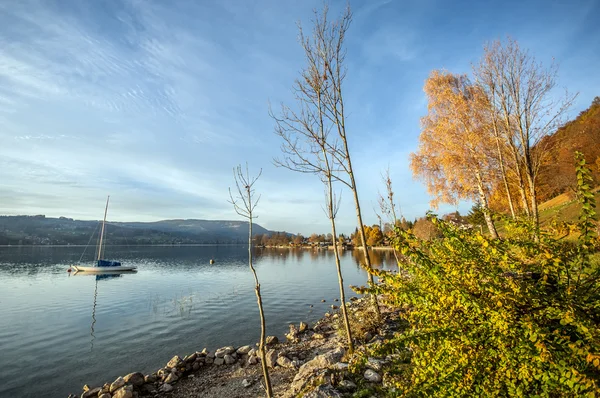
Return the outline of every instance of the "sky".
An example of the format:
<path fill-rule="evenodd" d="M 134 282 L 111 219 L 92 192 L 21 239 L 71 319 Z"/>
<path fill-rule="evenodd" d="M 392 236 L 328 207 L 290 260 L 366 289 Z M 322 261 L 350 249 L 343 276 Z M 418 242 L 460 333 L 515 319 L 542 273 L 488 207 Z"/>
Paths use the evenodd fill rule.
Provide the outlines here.
<path fill-rule="evenodd" d="M 251 173 L 263 172 L 255 187 L 260 196 L 256 222 L 269 229 L 306 234 L 330 231 L 323 209 L 325 191 L 318 177 L 275 167 L 272 159 L 280 155 L 280 142 L 268 113 L 269 105 L 293 105 L 292 86 L 305 62 L 297 40 L 299 23 L 308 31 L 314 8 L 321 9 L 322 1 L 261 0 L 186 1 L 120 0 L 2 0 L 0 8 L 0 215 L 40 214 L 86 219 L 101 219 L 107 194 L 111 194 L 110 221 L 150 221 L 175 218 L 240 219 L 228 201 L 235 165 L 248 163 Z M 471 64 L 481 58 L 484 43 L 510 35 L 546 65 L 555 59 L 560 66 L 558 86 L 580 94 L 569 114 L 575 116 L 600 94 L 600 1 L 529 1 L 351 0 L 354 18 L 346 40 L 348 73 L 344 88 L 349 142 L 365 223 L 376 223 L 377 197 L 384 189 L 380 173 L 389 168 L 401 214 L 410 220 L 426 214 L 430 199 L 422 182 L 413 179 L 409 166 L 409 154 L 417 149 L 421 117 L 427 112 L 423 84 L 431 70 L 443 68 L 454 73 L 470 73 Z M 357 226 L 352 194 L 337 187 L 343 198 L 337 220 L 339 232 L 349 233 Z M 438 212 L 469 211 L 469 202 L 456 206 L 441 206 Z M 338 16 L 346 2 L 330 1 L 331 16 Z"/>

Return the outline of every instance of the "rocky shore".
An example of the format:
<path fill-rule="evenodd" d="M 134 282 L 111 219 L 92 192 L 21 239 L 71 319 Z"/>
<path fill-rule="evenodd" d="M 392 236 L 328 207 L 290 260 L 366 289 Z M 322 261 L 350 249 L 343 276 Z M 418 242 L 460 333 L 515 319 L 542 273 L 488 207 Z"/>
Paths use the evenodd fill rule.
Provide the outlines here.
<path fill-rule="evenodd" d="M 356 355 L 362 355 L 365 359 L 359 371 L 350 371 L 349 359 L 341 333 L 335 331 L 342 325 L 333 305 L 332 312 L 311 326 L 301 321 L 298 325 L 291 324 L 284 343 L 275 336 L 268 336 L 267 341 L 267 360 L 275 397 L 336 397 L 351 396 L 358 388 L 375 387 L 385 381 L 382 372 L 389 358 L 374 358 L 368 354 L 373 347 L 381 343 L 399 329 L 398 312 L 388 308 L 382 308 L 383 321 L 379 324 L 372 324 L 366 313 L 367 300 L 358 299 L 349 303 L 349 311 L 356 325 L 355 336 L 358 343 Z M 206 348 L 183 357 L 175 356 L 163 367 L 151 374 L 131 373 L 101 386 L 84 386 L 81 398 L 114 398 L 159 397 L 179 398 L 190 397 L 262 397 L 266 395 L 262 384 L 263 380 L 258 347 L 248 346 L 239 347 L 225 346 L 210 353 Z M 71 394 L 68 398 L 75 398 L 79 396 Z"/>

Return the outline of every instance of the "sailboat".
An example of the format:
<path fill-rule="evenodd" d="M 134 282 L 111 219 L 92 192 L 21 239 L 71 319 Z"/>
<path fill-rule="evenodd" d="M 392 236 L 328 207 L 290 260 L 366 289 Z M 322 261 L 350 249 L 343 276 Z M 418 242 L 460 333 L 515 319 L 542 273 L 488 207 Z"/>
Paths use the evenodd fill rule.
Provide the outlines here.
<path fill-rule="evenodd" d="M 79 272 L 104 273 L 104 272 L 111 273 L 116 273 L 120 271 L 136 271 L 138 267 L 132 266 L 122 266 L 120 262 L 103 259 L 103 247 L 105 230 L 105 226 L 110 196 L 108 196 L 106 204 L 99 242 L 97 257 L 95 266 L 89 266 L 73 265 L 72 268 L 76 273 Z"/>

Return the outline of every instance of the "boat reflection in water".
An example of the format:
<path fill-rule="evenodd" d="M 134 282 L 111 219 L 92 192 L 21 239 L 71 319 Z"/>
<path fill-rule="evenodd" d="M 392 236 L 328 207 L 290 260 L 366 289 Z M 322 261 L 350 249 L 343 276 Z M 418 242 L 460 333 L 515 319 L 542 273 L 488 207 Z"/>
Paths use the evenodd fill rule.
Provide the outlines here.
<path fill-rule="evenodd" d="M 89 272 L 77 271 L 73 273 L 73 276 L 95 276 L 95 288 L 93 301 L 92 316 L 92 320 L 90 330 L 90 334 L 91 338 L 90 343 L 90 352 L 94 351 L 93 350 L 95 337 L 94 333 L 94 329 L 96 321 L 96 312 L 98 289 L 98 282 L 101 281 L 108 280 L 121 277 L 125 274 L 135 274 L 138 272 L 135 270 L 130 270 L 126 271 L 117 271 L 109 273 L 104 273 L 100 274 L 93 272 Z"/>

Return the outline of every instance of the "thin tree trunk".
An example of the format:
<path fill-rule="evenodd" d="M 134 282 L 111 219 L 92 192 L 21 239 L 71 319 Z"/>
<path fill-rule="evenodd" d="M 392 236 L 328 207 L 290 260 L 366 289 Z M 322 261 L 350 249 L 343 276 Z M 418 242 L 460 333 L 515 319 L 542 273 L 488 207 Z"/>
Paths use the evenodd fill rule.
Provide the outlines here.
<path fill-rule="evenodd" d="M 351 355 L 354 351 L 354 347 L 347 310 L 345 298 L 345 293 L 340 261 L 336 238 L 337 237 L 335 219 L 331 174 L 328 179 L 328 193 L 330 217 L 332 230 L 332 242 L 334 250 L 336 266 L 337 270 L 341 304 L 343 320 L 346 328 L 348 344 L 348 350 Z"/>
<path fill-rule="evenodd" d="M 491 216 L 488 202 L 479 173 L 476 173 L 476 177 L 478 182 L 477 185 L 481 203 L 483 208 L 484 216 L 489 231 L 493 239 L 497 239 L 499 237 L 492 218 Z"/>
<path fill-rule="evenodd" d="M 512 196 L 508 182 L 506 171 L 504 163 L 504 158 L 502 152 L 496 120 L 494 118 L 493 125 L 494 133 L 498 154 L 498 158 L 500 166 L 501 175 L 506 192 L 508 203 L 512 218 L 515 219 L 516 215 L 513 203 Z"/>
<path fill-rule="evenodd" d="M 527 177 L 528 177 L 529 189 L 532 211 L 532 216 L 534 223 L 534 238 L 536 242 L 539 242 L 539 215 L 537 201 L 536 189 L 535 180 L 535 176 L 530 176 L 528 172 Z"/>
<path fill-rule="evenodd" d="M 265 388 L 267 396 L 269 398 L 273 397 L 273 393 L 269 373 L 267 367 L 265 344 L 266 325 L 259 282 L 255 269 L 253 266 L 252 255 L 252 213 L 250 213 L 249 222 L 249 235 L 248 246 L 249 266 L 253 274 L 255 281 L 255 292 L 259 309 L 261 328 L 261 334 L 259 347 L 259 351 L 261 358 L 261 362 L 264 380 L 265 380 Z M 251 196 L 249 188 L 248 190 L 248 198 L 250 204 L 251 202 Z"/>
<path fill-rule="evenodd" d="M 366 242 L 367 242 L 365 232 L 364 225 L 362 219 L 361 210 L 360 205 L 353 174 L 350 171 L 351 183 L 354 188 L 352 189 L 354 197 L 357 216 L 357 220 L 359 224 L 359 231 L 361 239 L 365 263 L 365 267 L 367 271 L 368 275 L 368 283 L 371 288 L 374 288 L 375 284 L 374 279 L 372 272 L 372 267 L 370 258 Z M 371 298 L 372 304 L 376 314 L 378 320 L 381 319 L 381 315 L 376 293 L 372 293 Z"/>

